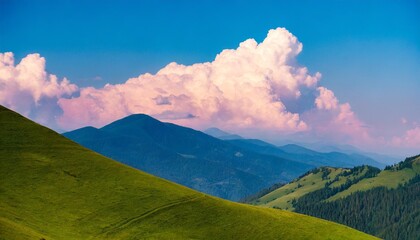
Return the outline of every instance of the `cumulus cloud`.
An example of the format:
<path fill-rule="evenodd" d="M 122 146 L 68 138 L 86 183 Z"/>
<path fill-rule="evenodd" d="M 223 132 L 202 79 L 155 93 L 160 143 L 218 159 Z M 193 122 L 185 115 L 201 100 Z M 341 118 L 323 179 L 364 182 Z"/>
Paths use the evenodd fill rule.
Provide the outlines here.
<path fill-rule="evenodd" d="M 102 88 L 85 88 L 80 91 L 80 97 L 68 99 L 60 99 L 59 104 L 65 114 L 59 119 L 63 127 L 74 128 L 86 125 L 100 126 L 127 115 L 140 112 L 156 116 L 178 116 L 169 118 L 173 122 L 199 128 L 218 126 L 228 129 L 254 128 L 290 132 L 304 131 L 308 129 L 308 123 L 302 121 L 298 113 L 290 111 L 283 102 L 296 100 L 302 97 L 302 88 L 315 88 L 321 76 L 319 73 L 309 74 L 308 69 L 297 64 L 296 57 L 302 50 L 302 44 L 289 32 L 284 27 L 269 31 L 263 42 L 258 43 L 253 39 L 249 39 L 241 43 L 237 49 L 227 49 L 218 54 L 214 61 L 187 66 L 175 63 L 171 63 L 155 74 L 143 74 L 136 78 L 132 78 L 122 84 L 113 85 L 109 84 Z"/>
<path fill-rule="evenodd" d="M 259 44 L 252 38 L 243 42 L 235 49 L 227 49 L 218 54 L 213 61 L 186 66 L 178 63 L 170 63 L 155 74 L 146 73 L 120 84 L 107 84 L 101 88 L 87 87 L 79 89 L 65 78 L 59 81 L 56 76 L 45 71 L 45 59 L 38 54 L 29 54 L 15 67 L 13 53 L 0 54 L 0 103 L 51 127 L 69 130 L 89 125 L 100 127 L 118 119 L 136 113 L 145 113 L 169 122 L 200 129 L 211 127 L 217 127 L 241 134 L 257 132 L 262 136 L 285 134 L 302 134 L 309 137 L 322 138 L 343 143 L 352 143 L 359 146 L 371 141 L 368 129 L 352 110 L 349 103 L 340 103 L 332 90 L 320 85 L 321 73 L 310 74 L 307 68 L 298 64 L 297 57 L 302 50 L 302 44 L 289 32 L 282 27 L 269 31 L 265 39 Z"/>
<path fill-rule="evenodd" d="M 371 144 L 373 140 L 370 135 L 367 127 L 357 116 L 353 111 L 349 103 L 340 103 L 333 92 L 325 87 L 317 87 L 318 95 L 315 99 L 314 104 L 316 108 L 309 110 L 302 115 L 302 119 L 306 122 L 310 123 L 312 130 L 311 135 L 319 140 L 333 142 L 348 143 L 353 144 L 358 146 L 366 144 Z"/>
<path fill-rule="evenodd" d="M 324 87 L 318 87 L 319 95 L 315 100 L 316 107 L 319 109 L 326 109 L 328 110 L 337 108 L 338 101 L 333 92 L 330 90 Z"/>
<path fill-rule="evenodd" d="M 56 75 L 48 74 L 45 70 L 45 59 L 38 54 L 30 54 L 21 60 L 19 64 L 15 65 L 14 60 L 14 55 L 10 52 L 0 53 L 0 104 L 19 112 L 38 121 L 46 124 L 56 120 L 50 114 L 57 110 L 57 103 L 58 99 L 64 96 L 68 96 L 77 91 L 77 86 L 71 83 L 65 78 L 59 81 Z M 50 109 L 51 107 L 56 109 Z"/>

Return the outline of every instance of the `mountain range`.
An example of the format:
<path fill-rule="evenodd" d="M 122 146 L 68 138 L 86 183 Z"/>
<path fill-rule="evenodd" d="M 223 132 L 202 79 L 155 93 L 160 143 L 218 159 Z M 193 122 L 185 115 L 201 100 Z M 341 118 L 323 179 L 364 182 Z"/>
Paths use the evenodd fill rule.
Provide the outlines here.
<path fill-rule="evenodd" d="M 144 114 L 135 114 L 116 121 L 101 128 L 86 127 L 62 134 L 66 137 L 86 147 L 106 156 L 138 169 L 214 196 L 236 201 L 278 182 L 287 182 L 313 168 L 326 165 L 331 166 L 349 167 L 362 164 L 381 165 L 370 158 L 359 155 L 349 155 L 335 152 L 331 153 L 320 153 L 297 146 L 278 147 L 259 140 L 250 140 L 213 128 L 205 131 L 216 136 L 231 140 L 222 140 L 199 131 L 169 123 L 165 123 Z"/>
<path fill-rule="evenodd" d="M 284 140 L 278 140 L 276 147 L 280 148 L 285 147 L 289 145 L 296 146 L 303 148 L 312 152 L 323 153 L 329 153 L 334 152 L 343 153 L 348 155 L 359 156 L 364 158 L 371 162 L 364 163 L 382 168 L 386 165 L 397 163 L 402 156 L 392 156 L 384 154 L 363 151 L 351 145 L 334 144 L 323 142 L 308 143 L 302 142 L 298 142 L 282 139 Z M 217 128 L 212 127 L 203 131 L 203 132 L 214 137 L 224 140 L 232 140 L 245 139 L 241 136 L 236 134 L 232 134 Z M 264 143 L 267 145 L 276 146 L 273 144 Z"/>
<path fill-rule="evenodd" d="M 328 152 L 319 152 L 294 144 L 289 144 L 282 146 L 276 146 L 260 140 L 254 139 L 236 139 L 227 141 L 237 146 L 245 148 L 261 154 L 271 155 L 311 165 L 315 167 L 325 166 L 340 167 L 352 167 L 362 165 L 368 165 L 381 168 L 385 167 L 385 164 L 379 162 L 369 157 L 355 153 L 348 154 L 336 151 Z"/>
<path fill-rule="evenodd" d="M 122 164 L 85 148 L 53 131 L 31 121 L 12 111 L 0 106 L 0 227 L 0 239 L 15 240 L 38 239 L 197 239 L 377 239 L 371 236 L 345 226 L 316 218 L 290 212 L 235 203 L 206 195 Z"/>
<path fill-rule="evenodd" d="M 66 137 L 86 147 L 106 156 L 138 169 L 214 196 L 232 200 L 238 200 L 250 194 L 254 193 L 279 181 L 286 182 L 314 167 L 312 165 L 275 156 L 262 154 L 243 148 L 192 129 L 169 123 L 161 122 L 147 115 L 141 114 L 136 114 L 116 121 L 99 129 L 88 127 L 62 134 Z"/>

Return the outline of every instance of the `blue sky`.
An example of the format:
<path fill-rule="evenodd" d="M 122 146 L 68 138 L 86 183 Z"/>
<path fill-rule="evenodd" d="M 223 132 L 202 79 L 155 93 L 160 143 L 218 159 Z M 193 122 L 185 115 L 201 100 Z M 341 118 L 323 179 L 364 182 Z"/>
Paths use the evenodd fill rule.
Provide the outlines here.
<path fill-rule="evenodd" d="M 420 101 L 418 95 L 420 91 L 420 1 L 183 1 L 116 1 L 74 1 L 19 1 L 0 0 L 0 52 L 13 51 L 16 61 L 31 53 L 40 53 L 47 60 L 47 71 L 68 79 L 80 87 L 101 87 L 107 83 L 116 84 L 146 72 L 154 73 L 172 61 L 186 65 L 213 60 L 223 49 L 237 48 L 239 43 L 252 37 L 259 42 L 264 39 L 269 29 L 284 27 L 299 39 L 303 46 L 303 51 L 298 57 L 299 64 L 308 68 L 310 73 L 320 72 L 322 85 L 332 90 L 341 102 L 349 102 L 354 112 L 369 126 L 377 126 L 372 130 L 389 137 L 420 123 Z M 402 118 L 406 119 L 406 124 L 401 124 Z"/>

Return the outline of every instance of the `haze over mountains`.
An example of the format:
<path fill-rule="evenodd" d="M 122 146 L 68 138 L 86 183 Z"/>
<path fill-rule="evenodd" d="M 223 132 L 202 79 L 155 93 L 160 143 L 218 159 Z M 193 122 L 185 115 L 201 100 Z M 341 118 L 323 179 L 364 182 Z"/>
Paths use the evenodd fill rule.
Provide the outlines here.
<path fill-rule="evenodd" d="M 112 123 L 100 129 L 88 127 L 62 134 L 86 147 L 123 163 L 155 175 L 212 195 L 231 200 L 239 200 L 277 182 L 287 182 L 313 168 L 320 166 L 331 166 L 350 167 L 363 164 L 369 164 L 382 167 L 382 165 L 367 157 L 359 155 L 349 155 L 341 153 L 320 153 L 298 146 L 293 145 L 278 147 L 259 140 L 246 140 L 237 135 L 230 134 L 215 128 L 205 131 L 223 139 L 235 139 L 233 140 L 222 140 L 192 129 L 169 123 L 163 123 L 145 114 L 135 114 Z"/>
<path fill-rule="evenodd" d="M 333 152 L 344 153 L 350 155 L 371 158 L 365 160 L 372 161 L 369 163 L 365 163 L 373 166 L 382 167 L 386 165 L 391 165 L 398 162 L 404 156 L 392 156 L 378 153 L 368 152 L 359 149 L 351 145 L 332 144 L 325 142 L 317 142 L 311 143 L 299 142 L 288 140 L 278 140 L 276 144 L 267 143 L 263 143 L 263 145 L 270 145 L 281 149 L 284 148 L 288 148 L 287 145 L 297 145 L 300 149 L 305 149 L 313 153 L 315 152 L 322 153 L 329 153 Z M 204 130 L 203 132 L 214 137 L 224 140 L 233 140 L 244 139 L 242 136 L 235 134 L 230 133 L 214 127 Z M 246 140 L 252 140 L 251 138 Z"/>
<path fill-rule="evenodd" d="M 233 140 L 229 140 L 230 143 L 262 154 L 266 154 L 289 159 L 298 162 L 303 162 L 311 165 L 315 167 L 323 166 L 344 167 L 351 167 L 361 165 L 369 165 L 383 168 L 385 165 L 374 160 L 374 159 L 355 153 L 347 154 L 335 151 L 326 153 L 314 151 L 295 144 L 289 144 L 282 146 L 276 146 L 260 140 L 252 139 L 237 139 Z"/>
<path fill-rule="evenodd" d="M 150 175 L 102 156 L 71 141 L 51 130 L 37 124 L 12 111 L 0 106 L 0 191 L 0 239 L 15 240 L 52 239 L 280 239 L 377 239 L 366 234 L 338 224 L 315 218 L 293 213 L 235 203 L 212 197 Z"/>

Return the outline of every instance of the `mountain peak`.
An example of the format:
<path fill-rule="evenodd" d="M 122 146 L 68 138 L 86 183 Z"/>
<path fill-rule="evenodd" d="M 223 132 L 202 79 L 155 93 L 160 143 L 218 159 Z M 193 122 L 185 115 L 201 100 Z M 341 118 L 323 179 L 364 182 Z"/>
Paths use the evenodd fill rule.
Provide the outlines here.
<path fill-rule="evenodd" d="M 205 133 L 210 136 L 224 140 L 242 139 L 242 137 L 238 135 L 229 133 L 220 129 L 215 127 L 211 127 L 203 131 Z"/>
<path fill-rule="evenodd" d="M 110 130 L 116 128 L 125 127 L 123 128 L 136 129 L 144 127 L 145 127 L 153 129 L 154 127 L 164 123 L 146 114 L 139 113 L 137 114 L 133 114 L 113 122 L 103 127 L 102 129 L 106 130 Z"/>
<path fill-rule="evenodd" d="M 137 114 L 133 114 L 121 119 L 122 120 L 134 120 L 132 121 L 139 120 L 147 120 L 160 121 L 156 119 L 149 115 L 142 113 L 135 113 Z"/>
<path fill-rule="evenodd" d="M 231 134 L 227 132 L 215 127 L 210 127 L 212 128 L 209 128 L 203 131 L 205 133 L 212 136 L 217 138 L 218 137 L 224 136 L 231 135 Z"/>

